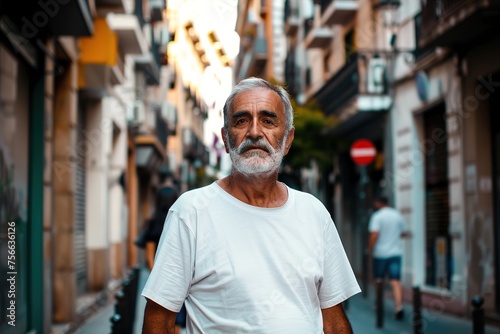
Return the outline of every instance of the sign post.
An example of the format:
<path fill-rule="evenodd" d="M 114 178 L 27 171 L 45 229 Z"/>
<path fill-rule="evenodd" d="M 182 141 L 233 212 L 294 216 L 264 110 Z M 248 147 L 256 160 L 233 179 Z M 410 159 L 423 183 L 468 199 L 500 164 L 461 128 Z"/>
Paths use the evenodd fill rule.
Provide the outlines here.
<path fill-rule="evenodd" d="M 371 141 L 364 139 L 359 139 L 352 144 L 350 151 L 351 157 L 356 164 L 360 166 L 360 172 L 361 174 L 359 188 L 359 198 L 362 208 L 368 208 L 367 197 L 367 187 L 369 183 L 369 180 L 366 166 L 374 160 L 377 152 L 374 145 Z M 369 255 L 365 250 L 365 246 L 368 241 L 368 230 L 367 225 L 363 232 L 362 242 L 363 266 L 366 270 L 363 270 L 363 277 L 362 281 L 363 287 L 363 297 L 368 298 L 367 291 L 368 291 L 369 277 L 367 269 L 369 266 Z M 363 214 L 361 218 L 361 221 L 367 224 L 369 219 L 367 210 L 362 210 Z M 377 317 L 377 327 L 383 327 L 379 322 L 379 317 Z M 380 311 L 383 308 L 379 307 Z"/>

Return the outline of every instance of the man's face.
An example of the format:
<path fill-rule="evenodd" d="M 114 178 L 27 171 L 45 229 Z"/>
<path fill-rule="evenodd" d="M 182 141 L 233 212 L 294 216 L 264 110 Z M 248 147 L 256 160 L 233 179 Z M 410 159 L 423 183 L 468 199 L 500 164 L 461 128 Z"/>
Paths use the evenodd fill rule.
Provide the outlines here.
<path fill-rule="evenodd" d="M 290 130 L 286 137 L 286 119 L 282 102 L 278 95 L 269 89 L 258 88 L 238 94 L 234 99 L 228 117 L 228 131 L 222 130 L 222 134 L 227 152 L 230 154 L 234 168 L 243 174 L 263 174 L 274 173 L 280 166 L 283 156 L 287 154 L 293 139 L 294 129 Z"/>

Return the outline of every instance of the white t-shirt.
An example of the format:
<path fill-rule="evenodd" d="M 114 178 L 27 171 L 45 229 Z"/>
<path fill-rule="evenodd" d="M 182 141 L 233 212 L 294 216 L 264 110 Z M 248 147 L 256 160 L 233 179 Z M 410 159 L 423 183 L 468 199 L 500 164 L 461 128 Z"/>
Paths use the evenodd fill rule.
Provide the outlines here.
<path fill-rule="evenodd" d="M 321 202 L 311 195 L 288 188 L 288 201 L 280 208 L 262 208 L 249 205 L 234 198 L 215 183 L 208 186 L 184 193 L 171 208 L 167 217 L 152 271 L 141 294 L 175 313 L 179 311 L 184 300 L 187 312 L 187 333 L 322 333 L 322 318 L 320 309 L 337 305 L 360 290 L 330 215 Z"/>
<path fill-rule="evenodd" d="M 373 256 L 379 258 L 386 258 L 394 256 L 400 256 L 403 249 L 401 235 L 404 229 L 404 218 L 396 209 L 389 207 L 384 207 L 373 213 L 369 222 L 369 232 L 378 232 L 379 234 L 373 252 Z"/>

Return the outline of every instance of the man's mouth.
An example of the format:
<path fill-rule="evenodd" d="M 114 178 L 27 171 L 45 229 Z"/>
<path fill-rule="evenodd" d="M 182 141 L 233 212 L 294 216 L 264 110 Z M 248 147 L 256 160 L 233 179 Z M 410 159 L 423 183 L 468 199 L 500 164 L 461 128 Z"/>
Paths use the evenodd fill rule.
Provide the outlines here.
<path fill-rule="evenodd" d="M 241 153 L 243 153 L 256 150 L 264 151 L 268 153 L 269 153 L 268 149 L 266 147 L 258 146 L 248 146 L 243 149 Z"/>

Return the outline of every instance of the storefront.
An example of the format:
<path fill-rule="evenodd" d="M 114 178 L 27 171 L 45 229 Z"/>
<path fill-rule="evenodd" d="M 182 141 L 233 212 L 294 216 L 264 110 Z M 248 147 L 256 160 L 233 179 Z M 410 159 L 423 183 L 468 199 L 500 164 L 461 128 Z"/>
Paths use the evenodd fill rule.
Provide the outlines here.
<path fill-rule="evenodd" d="M 2 272 L 10 279 L 1 281 L 0 290 L 1 310 L 0 331 L 7 334 L 12 333 L 28 332 L 33 329 L 40 331 L 43 321 L 42 292 L 42 260 L 43 174 L 43 92 L 43 87 L 39 68 L 34 68 L 21 56 L 23 49 L 13 48 L 6 36 L 8 32 L 2 31 L 0 46 L 0 84 L 1 88 L 0 103 L 0 253 Z"/>

